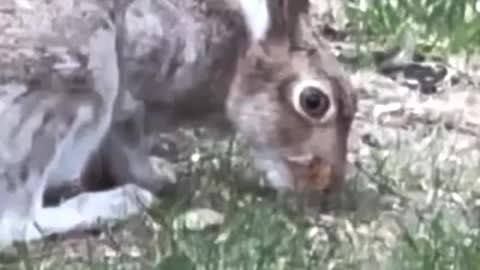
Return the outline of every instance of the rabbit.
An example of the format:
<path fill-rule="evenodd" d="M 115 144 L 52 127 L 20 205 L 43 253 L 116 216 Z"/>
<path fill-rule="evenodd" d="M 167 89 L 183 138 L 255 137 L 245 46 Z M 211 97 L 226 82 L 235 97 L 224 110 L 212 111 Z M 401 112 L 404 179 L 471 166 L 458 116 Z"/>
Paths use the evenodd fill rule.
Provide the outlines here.
<path fill-rule="evenodd" d="M 99 214 L 90 210 L 101 207 L 98 202 L 106 199 L 101 195 L 82 194 L 77 201 L 68 201 L 61 206 L 44 207 L 43 198 L 47 187 L 65 180 L 73 181 L 80 178 L 88 161 L 101 144 L 111 125 L 116 98 L 119 92 L 119 75 L 116 48 L 116 29 L 114 21 L 101 9 L 97 9 L 79 29 L 70 30 L 67 36 L 59 31 L 42 34 L 40 30 L 29 35 L 26 28 L 24 37 L 19 35 L 15 44 L 10 44 L 6 41 L 0 48 L 0 120 L 2 124 L 0 131 L 0 249 L 10 246 L 14 241 L 34 240 L 53 233 L 69 231 L 79 226 L 91 225 Z M 118 204 L 122 197 L 123 191 L 113 190 L 107 193 L 109 205 Z M 76 203 L 87 200 L 89 204 L 81 204 L 86 209 L 78 209 Z M 151 199 L 148 194 L 138 190 L 145 200 Z M 136 187 L 128 186 L 127 190 L 137 191 Z M 108 216 L 108 212 L 104 211 L 104 216 Z"/>
<path fill-rule="evenodd" d="M 125 91 L 117 109 L 123 117 L 114 124 L 102 148 L 101 169 L 92 167 L 91 171 L 101 171 L 100 182 L 110 179 L 112 185 L 132 182 L 148 189 L 161 189 L 166 181 L 148 169 L 151 146 L 150 134 L 169 131 L 180 126 L 203 126 L 228 132 L 235 132 L 251 146 L 254 163 L 258 170 L 266 173 L 270 185 L 279 190 L 292 190 L 334 191 L 342 185 L 345 175 L 347 141 L 357 105 L 356 94 L 347 76 L 334 56 L 323 48 L 302 48 L 292 42 L 299 29 L 299 18 L 309 7 L 309 0 L 170 1 L 137 0 L 132 2 L 125 13 L 122 28 L 121 72 Z M 95 177 L 87 177 L 84 182 L 91 187 Z M 207 11 L 198 8 L 203 3 L 207 6 Z"/>
<path fill-rule="evenodd" d="M 228 132 L 236 132 L 250 146 L 255 166 L 267 175 L 270 184 L 278 190 L 321 191 L 338 189 L 344 180 L 348 137 L 356 108 L 356 96 L 339 63 L 327 51 L 301 48 L 291 41 L 297 29 L 299 17 L 308 7 L 308 0 L 174 0 L 124 0 L 120 8 L 113 3 L 113 9 L 104 6 L 84 18 L 82 12 L 77 11 L 79 18 L 70 22 L 69 29 L 58 29 L 61 37 L 52 47 L 68 47 L 67 52 L 46 51 L 41 58 L 18 59 L 17 63 L 28 66 L 24 79 L 0 86 L 0 117 L 5 126 L 0 133 L 0 247 L 17 240 L 34 240 L 46 235 L 90 226 L 98 219 L 118 218 L 120 206 L 125 204 L 122 216 L 138 212 L 142 205 L 149 206 L 155 200 L 150 190 L 162 188 L 151 181 L 157 177 L 151 168 L 149 155 L 152 134 L 168 131 L 183 126 L 204 126 Z M 48 188 L 79 181 L 86 187 L 98 185 L 108 186 L 107 190 L 92 192 L 88 189 L 56 206 L 44 207 L 42 198 Z M 33 38 L 30 45 L 48 47 L 51 38 Z M 55 63 L 59 59 L 70 59 L 70 63 Z"/>

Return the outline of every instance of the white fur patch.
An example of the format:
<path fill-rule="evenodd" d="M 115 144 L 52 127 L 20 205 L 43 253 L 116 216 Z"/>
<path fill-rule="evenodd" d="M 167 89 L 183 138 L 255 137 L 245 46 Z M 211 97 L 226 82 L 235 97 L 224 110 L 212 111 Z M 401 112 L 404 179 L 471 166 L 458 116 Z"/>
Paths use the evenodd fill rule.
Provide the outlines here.
<path fill-rule="evenodd" d="M 270 16 L 268 8 L 267 0 L 240 0 L 240 4 L 243 15 L 246 21 L 247 26 L 249 29 L 253 39 L 256 41 L 260 41 L 264 39 L 270 26 Z"/>
<path fill-rule="evenodd" d="M 267 151 L 254 151 L 255 167 L 259 170 L 265 173 L 268 181 L 270 185 L 278 190 L 291 190 L 294 186 L 293 178 L 289 171 L 286 163 L 278 158 L 278 153 Z"/>

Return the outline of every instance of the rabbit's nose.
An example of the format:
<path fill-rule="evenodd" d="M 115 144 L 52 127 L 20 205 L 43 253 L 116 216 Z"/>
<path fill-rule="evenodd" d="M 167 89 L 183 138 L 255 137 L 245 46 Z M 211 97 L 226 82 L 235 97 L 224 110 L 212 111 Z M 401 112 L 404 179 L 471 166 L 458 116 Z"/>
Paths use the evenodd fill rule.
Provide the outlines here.
<path fill-rule="evenodd" d="M 295 179 L 295 185 L 296 189 L 314 191 L 324 191 L 328 190 L 333 183 L 333 173 L 331 164 L 324 160 L 318 157 L 314 156 L 310 156 L 310 158 L 305 157 L 301 159 L 289 159 L 290 168 Z"/>

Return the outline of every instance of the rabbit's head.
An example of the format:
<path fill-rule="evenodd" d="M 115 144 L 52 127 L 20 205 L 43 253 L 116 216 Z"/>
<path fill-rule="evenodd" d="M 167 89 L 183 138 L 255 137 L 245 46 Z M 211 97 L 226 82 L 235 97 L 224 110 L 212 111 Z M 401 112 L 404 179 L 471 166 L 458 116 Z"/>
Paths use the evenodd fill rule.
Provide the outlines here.
<path fill-rule="evenodd" d="M 321 49 L 299 49 L 292 45 L 292 33 L 296 30 L 300 13 L 308 9 L 308 0 L 239 0 L 249 38 L 248 46 L 240 57 L 237 70 L 227 100 L 227 113 L 236 129 L 253 149 L 256 167 L 265 172 L 271 185 L 278 189 L 291 189 L 305 191 L 323 191 L 337 188 L 344 180 L 346 167 L 347 141 L 356 109 L 357 100 L 353 88 L 333 55 Z"/>

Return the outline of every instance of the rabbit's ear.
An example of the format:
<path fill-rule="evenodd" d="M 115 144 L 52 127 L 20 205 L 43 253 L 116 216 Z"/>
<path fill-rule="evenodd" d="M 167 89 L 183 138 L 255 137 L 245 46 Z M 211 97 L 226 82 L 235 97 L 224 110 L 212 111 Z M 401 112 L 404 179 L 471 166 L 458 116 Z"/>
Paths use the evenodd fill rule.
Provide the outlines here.
<path fill-rule="evenodd" d="M 271 19 L 268 2 L 270 0 L 240 0 L 240 5 L 242 14 L 244 18 L 246 26 L 249 32 L 252 41 L 257 42 L 264 40 L 267 36 L 267 33 L 270 27 Z"/>
<path fill-rule="evenodd" d="M 309 0 L 240 0 L 241 10 L 245 19 L 245 23 L 248 29 L 253 42 L 280 42 L 289 44 L 289 39 L 297 27 L 300 13 L 301 13 L 307 10 L 309 6 Z"/>
<path fill-rule="evenodd" d="M 307 13 L 310 6 L 309 0 L 279 0 L 283 4 L 282 8 L 284 17 L 286 22 L 287 33 L 290 39 L 294 38 L 297 27 L 299 23 L 300 15 L 302 13 Z"/>

